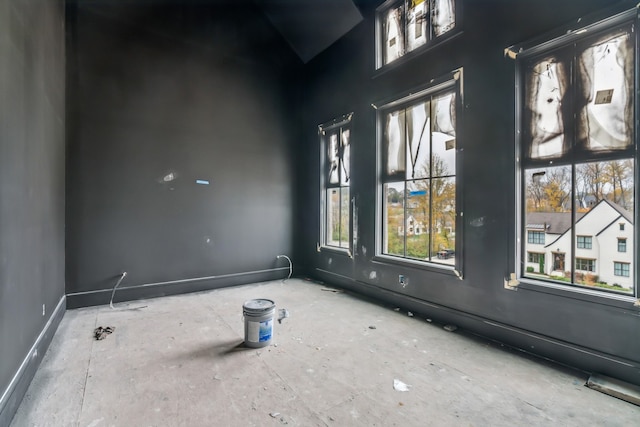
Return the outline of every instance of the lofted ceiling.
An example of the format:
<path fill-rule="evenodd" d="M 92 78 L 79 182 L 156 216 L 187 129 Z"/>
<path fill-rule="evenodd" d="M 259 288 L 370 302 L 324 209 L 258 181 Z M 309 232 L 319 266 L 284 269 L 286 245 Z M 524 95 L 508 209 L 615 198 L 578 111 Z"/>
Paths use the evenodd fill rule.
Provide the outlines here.
<path fill-rule="evenodd" d="M 349 31 L 363 19 L 362 15 L 352 0 L 255 0 L 271 22 L 302 61 L 306 63 L 335 42 Z"/>

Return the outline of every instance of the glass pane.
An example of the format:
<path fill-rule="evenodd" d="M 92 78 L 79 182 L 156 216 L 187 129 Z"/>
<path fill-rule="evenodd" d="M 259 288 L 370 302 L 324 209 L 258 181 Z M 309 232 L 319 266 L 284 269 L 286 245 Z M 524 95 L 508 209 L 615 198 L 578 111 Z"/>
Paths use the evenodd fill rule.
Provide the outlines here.
<path fill-rule="evenodd" d="M 407 177 L 408 179 L 428 177 L 430 142 L 429 139 L 430 134 L 429 103 L 424 102 L 406 109 L 407 137 L 409 144 L 406 161 L 407 169 Z"/>
<path fill-rule="evenodd" d="M 578 73 L 579 84 L 582 88 L 586 106 L 577 106 L 580 110 L 578 138 L 585 148 L 593 151 L 623 149 L 630 147 L 633 143 L 633 86 L 634 52 L 631 32 L 607 38 L 606 40 L 600 40 L 588 48 L 579 56 Z"/>
<path fill-rule="evenodd" d="M 339 181 L 339 168 L 340 164 L 339 159 L 339 152 L 340 148 L 337 133 L 333 133 L 328 136 L 327 150 L 328 176 L 329 183 L 333 184 L 337 184 Z"/>
<path fill-rule="evenodd" d="M 420 46 L 425 44 L 427 40 L 427 2 L 424 0 L 410 0 L 409 5 L 410 7 L 407 13 L 407 26 L 406 30 L 407 44 L 407 51 L 411 51 Z"/>
<path fill-rule="evenodd" d="M 340 217 L 340 233 L 339 235 L 340 247 L 347 248 L 349 247 L 350 229 L 349 227 L 350 223 L 349 216 L 350 210 L 350 191 L 349 187 L 341 187 L 341 194 Z"/>
<path fill-rule="evenodd" d="M 327 190 L 326 201 L 327 206 L 326 219 L 327 222 L 326 227 L 326 244 L 329 246 L 333 246 L 340 247 L 340 223 L 341 225 L 340 216 L 340 188 L 332 188 Z"/>
<path fill-rule="evenodd" d="M 566 166 L 525 170 L 525 203 L 524 236 L 525 246 L 524 255 L 525 275 L 534 275 L 544 278 L 564 279 L 567 273 L 570 277 L 571 263 L 566 264 L 565 259 L 570 260 L 572 256 L 571 233 L 571 166 Z M 537 254 L 530 256 L 526 254 Z"/>
<path fill-rule="evenodd" d="M 387 64 L 395 60 L 404 54 L 404 44 L 402 26 L 403 4 L 386 12 L 385 12 L 383 20 L 383 44 L 382 48 L 383 52 L 383 64 Z"/>
<path fill-rule="evenodd" d="M 406 256 L 412 258 L 424 260 L 428 259 L 429 235 L 429 189 L 428 180 L 408 181 L 407 186 L 406 213 L 405 225 L 406 245 Z"/>
<path fill-rule="evenodd" d="M 434 120 L 432 141 L 433 165 L 432 177 L 456 175 L 456 137 L 455 128 L 456 124 L 455 105 L 455 93 L 447 93 L 433 98 L 433 114 Z"/>
<path fill-rule="evenodd" d="M 455 27 L 455 0 L 431 0 L 432 7 L 431 16 L 434 37 L 437 37 L 451 30 Z"/>
<path fill-rule="evenodd" d="M 405 193 L 404 182 L 398 183 L 385 184 L 383 189 L 384 193 L 384 230 L 383 253 L 387 254 L 404 256 L 405 235 L 404 216 Z"/>
<path fill-rule="evenodd" d="M 633 293 L 633 278 L 616 275 L 615 263 L 623 263 L 631 265 L 635 262 L 633 250 L 625 252 L 620 251 L 620 241 L 626 239 L 631 249 L 634 236 L 633 226 L 634 198 L 634 165 L 631 159 L 581 164 L 576 166 L 576 221 L 574 225 L 576 238 L 574 282 L 579 285 Z M 558 242 L 558 247 L 566 242 L 562 240 Z"/>
<path fill-rule="evenodd" d="M 405 171 L 405 110 L 399 110 L 388 114 L 386 119 L 385 138 L 385 143 L 387 150 L 387 165 L 386 170 L 388 174 L 393 174 Z"/>
<path fill-rule="evenodd" d="M 525 77 L 526 90 L 525 95 L 525 114 L 523 127 L 526 135 L 530 138 L 528 155 L 532 158 L 538 158 L 559 157 L 569 149 L 565 146 L 564 135 L 564 124 L 561 111 L 562 103 L 568 85 L 568 73 L 566 67 L 554 57 L 549 57 L 535 63 L 526 70 Z"/>
<path fill-rule="evenodd" d="M 342 153 L 340 163 L 341 167 L 341 171 L 340 177 L 341 185 L 349 185 L 350 175 L 350 129 L 343 129 L 341 133 L 341 147 Z"/>
<path fill-rule="evenodd" d="M 432 261 L 454 265 L 455 264 L 456 206 L 455 198 L 456 190 L 456 185 L 455 178 L 436 178 L 431 180 L 431 189 L 432 193 L 431 206 L 432 217 L 431 218 L 431 229 L 432 237 L 431 241 Z"/>

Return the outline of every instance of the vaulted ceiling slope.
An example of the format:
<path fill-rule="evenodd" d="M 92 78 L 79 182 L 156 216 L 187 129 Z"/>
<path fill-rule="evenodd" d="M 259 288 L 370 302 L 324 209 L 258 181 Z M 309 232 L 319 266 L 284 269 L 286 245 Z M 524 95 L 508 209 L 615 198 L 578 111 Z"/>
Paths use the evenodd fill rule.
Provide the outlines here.
<path fill-rule="evenodd" d="M 302 61 L 306 63 L 331 45 L 348 32 L 364 18 L 352 0 L 255 0 L 275 27 L 281 34 Z"/>

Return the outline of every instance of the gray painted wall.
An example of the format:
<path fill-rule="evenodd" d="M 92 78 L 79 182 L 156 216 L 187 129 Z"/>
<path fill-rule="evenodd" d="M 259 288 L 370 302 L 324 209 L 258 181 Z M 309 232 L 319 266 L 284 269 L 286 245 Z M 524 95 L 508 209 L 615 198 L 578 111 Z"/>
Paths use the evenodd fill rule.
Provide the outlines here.
<path fill-rule="evenodd" d="M 0 9 L 0 426 L 6 421 L 21 398 L 20 384 L 28 383 L 46 349 L 43 340 L 37 356 L 29 353 L 41 334 L 48 334 L 45 326 L 58 306 L 63 308 L 64 286 L 64 208 L 65 202 L 64 111 L 64 10 L 62 1 L 37 2 L 24 0 L 0 0 Z"/>
<path fill-rule="evenodd" d="M 360 1 L 365 20 L 331 48 L 310 62 L 305 70 L 308 82 L 304 96 L 304 143 L 298 152 L 301 158 L 299 196 L 307 214 L 299 216 L 296 230 L 298 267 L 312 277 L 339 284 L 423 313 L 442 322 L 454 322 L 471 330 L 568 364 L 640 384 L 640 311 L 632 302 L 572 295 L 545 289 L 520 289 L 516 292 L 503 289 L 503 281 L 515 267 L 515 200 L 514 95 L 515 76 L 514 61 L 504 58 L 503 48 L 533 38 L 594 11 L 611 6 L 608 0 L 574 2 L 538 1 L 463 1 L 463 35 L 385 72 L 376 72 L 373 53 L 375 5 Z M 464 281 L 450 275 L 373 260 L 375 249 L 376 136 L 374 111 L 371 104 L 408 91 L 460 67 L 464 68 L 464 111 L 459 137 L 464 145 L 461 174 L 462 188 Z M 358 201 L 358 247 L 354 257 L 317 250 L 320 206 L 317 191 L 309 190 L 320 188 L 317 125 L 354 111 L 351 139 L 352 193 Z M 397 283 L 399 273 L 410 279 L 406 288 Z M 625 2 L 628 8 L 635 7 L 634 2 Z"/>
<path fill-rule="evenodd" d="M 283 277 L 288 273 L 288 263 L 275 259 L 278 254 L 292 255 L 293 185 L 291 143 L 293 106 L 288 99 L 292 82 L 286 76 L 302 65 L 261 12 L 233 2 L 219 1 L 215 5 L 205 2 L 141 2 L 122 5 L 111 2 L 69 3 L 68 10 L 69 142 L 67 192 L 67 290 L 70 306 L 107 303 L 118 276 L 125 271 L 129 274 L 119 287 L 128 288 L 115 299 L 127 299 L 175 293 Z M 212 276 L 216 279 L 134 289 L 139 285 Z M 208 181 L 208 185 L 196 184 L 197 180 Z"/>

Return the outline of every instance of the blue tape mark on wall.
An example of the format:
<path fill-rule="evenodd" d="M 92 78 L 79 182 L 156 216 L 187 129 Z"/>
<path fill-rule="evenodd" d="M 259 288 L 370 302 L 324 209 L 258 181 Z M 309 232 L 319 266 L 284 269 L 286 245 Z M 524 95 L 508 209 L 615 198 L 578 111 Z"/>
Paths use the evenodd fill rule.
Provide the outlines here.
<path fill-rule="evenodd" d="M 209 185 L 209 181 L 207 180 L 202 180 L 198 179 L 197 181 L 196 179 L 196 184 L 205 185 Z"/>
<path fill-rule="evenodd" d="M 412 191 L 410 192 L 410 196 L 414 196 L 425 195 L 427 194 L 426 190 L 420 190 L 416 191 Z"/>

